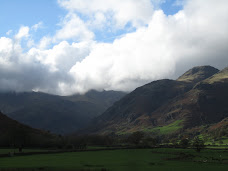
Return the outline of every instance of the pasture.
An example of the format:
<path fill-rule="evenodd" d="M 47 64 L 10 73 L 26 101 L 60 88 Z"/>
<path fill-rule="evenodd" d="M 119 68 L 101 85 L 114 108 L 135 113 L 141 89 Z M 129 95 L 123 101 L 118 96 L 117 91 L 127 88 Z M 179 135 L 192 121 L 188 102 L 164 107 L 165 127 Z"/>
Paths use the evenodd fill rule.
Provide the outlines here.
<path fill-rule="evenodd" d="M 72 152 L 53 154 L 40 154 L 24 156 L 4 157 L 0 157 L 0 171 L 23 171 L 32 170 L 36 171 L 40 170 L 49 171 L 59 170 L 63 171 L 92 170 L 99 170 L 134 171 L 160 170 L 171 171 L 193 171 L 210 171 L 215 170 L 222 171 L 228 170 L 228 150 L 218 150 L 206 149 L 199 153 L 192 149 L 183 149 L 161 148 L 156 148 L 154 149 L 132 149 L 110 150 L 92 151 Z"/>

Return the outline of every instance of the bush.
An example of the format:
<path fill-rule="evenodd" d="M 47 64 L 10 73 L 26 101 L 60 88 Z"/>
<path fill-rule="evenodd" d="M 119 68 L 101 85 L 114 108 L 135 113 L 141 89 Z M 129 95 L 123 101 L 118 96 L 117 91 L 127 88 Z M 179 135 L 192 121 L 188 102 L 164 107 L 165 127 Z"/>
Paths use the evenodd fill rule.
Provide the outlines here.
<path fill-rule="evenodd" d="M 196 149 L 197 152 L 199 152 L 203 149 L 205 148 L 204 141 L 198 137 L 195 137 L 193 140 L 192 146 Z"/>
<path fill-rule="evenodd" d="M 190 143 L 189 139 L 187 138 L 185 138 L 181 140 L 179 144 L 182 148 L 186 148 L 189 147 Z"/>
<path fill-rule="evenodd" d="M 135 132 L 131 134 L 128 138 L 128 142 L 135 145 L 139 145 L 139 144 L 142 140 L 144 136 L 143 132 L 138 132 L 140 131 L 136 132 Z"/>

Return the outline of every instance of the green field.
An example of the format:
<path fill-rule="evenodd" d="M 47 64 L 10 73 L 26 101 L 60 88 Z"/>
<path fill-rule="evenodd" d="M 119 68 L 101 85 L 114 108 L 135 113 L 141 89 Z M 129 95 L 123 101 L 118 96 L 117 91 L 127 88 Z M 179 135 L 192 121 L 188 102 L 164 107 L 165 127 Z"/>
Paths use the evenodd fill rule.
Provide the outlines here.
<path fill-rule="evenodd" d="M 164 126 L 157 127 L 153 128 L 147 128 L 142 131 L 147 132 L 158 132 L 160 134 L 165 135 L 163 134 L 168 134 L 176 131 L 181 128 L 182 128 L 181 123 L 184 121 L 182 120 L 178 120 L 168 125 Z"/>
<path fill-rule="evenodd" d="M 74 152 L 54 154 L 50 154 L 34 155 L 26 156 L 8 157 L 0 158 L 0 170 L 6 170 L 15 171 L 11 168 L 19 168 L 18 170 L 22 171 L 23 169 L 28 170 L 32 169 L 39 170 L 75 170 L 107 170 L 128 171 L 161 170 L 186 171 L 191 170 L 198 171 L 206 171 L 215 170 L 222 171 L 228 169 L 228 152 L 224 150 L 204 150 L 200 153 L 195 152 L 193 149 L 126 149 L 122 150 L 112 150 L 96 151 Z"/>
<path fill-rule="evenodd" d="M 218 140 L 214 141 L 214 144 L 217 145 L 221 145 L 225 146 L 226 145 L 227 147 L 228 143 L 228 137 L 222 136 L 224 137 L 222 137 Z M 209 145 L 213 145 L 212 141 L 213 143 L 213 140 L 211 139 L 208 140 L 204 143 L 207 145 L 211 144 Z M 220 144 L 220 141 L 222 141 L 222 144 Z"/>
<path fill-rule="evenodd" d="M 15 148 L 16 149 L 10 148 L 6 148 L 4 149 L 0 149 L 0 154 L 6 154 L 14 152 L 14 153 L 18 153 L 19 151 L 19 149 Z M 21 151 L 25 153 L 30 152 L 43 152 L 48 150 L 42 149 L 24 149 Z"/>

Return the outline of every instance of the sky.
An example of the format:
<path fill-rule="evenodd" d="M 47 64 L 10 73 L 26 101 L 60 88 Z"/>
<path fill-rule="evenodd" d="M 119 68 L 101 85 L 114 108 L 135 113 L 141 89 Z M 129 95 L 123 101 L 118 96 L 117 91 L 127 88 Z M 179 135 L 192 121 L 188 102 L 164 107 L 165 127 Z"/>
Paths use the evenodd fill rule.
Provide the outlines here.
<path fill-rule="evenodd" d="M 219 69 L 227 68 L 228 60 L 228 0 L 222 0 L 108 0 L 19 0 L 0 0 L 0 91 L 14 91 L 18 92 L 29 91 L 40 91 L 53 94 L 64 95 L 79 93 L 84 93 L 91 89 L 104 90 L 132 91 L 137 87 L 152 81 L 166 78 L 175 79 L 189 69 L 195 66 L 204 65 L 211 65 Z"/>

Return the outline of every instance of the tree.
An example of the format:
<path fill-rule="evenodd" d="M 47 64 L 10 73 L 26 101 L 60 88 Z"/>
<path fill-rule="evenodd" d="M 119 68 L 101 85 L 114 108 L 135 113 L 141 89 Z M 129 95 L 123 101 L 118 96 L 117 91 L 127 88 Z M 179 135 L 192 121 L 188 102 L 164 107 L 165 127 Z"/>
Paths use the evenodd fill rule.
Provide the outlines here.
<path fill-rule="evenodd" d="M 177 141 L 178 141 L 177 138 L 173 138 L 171 139 L 170 140 L 170 141 L 175 148 L 178 144 Z"/>
<path fill-rule="evenodd" d="M 192 146 L 196 149 L 197 152 L 200 152 L 204 147 L 205 149 L 204 141 L 198 137 L 195 137 L 193 140 Z"/>
<path fill-rule="evenodd" d="M 222 139 L 221 141 L 220 139 L 219 144 L 222 145 L 223 143 Z"/>
<path fill-rule="evenodd" d="M 133 144 L 138 145 L 139 145 L 139 144 L 143 138 L 144 136 L 143 132 L 138 131 L 133 133 L 128 137 L 128 141 Z"/>
<path fill-rule="evenodd" d="M 157 145 L 158 143 L 158 139 L 155 137 L 145 137 L 147 138 L 143 138 L 142 141 L 142 145 L 145 147 L 153 147 Z"/>
<path fill-rule="evenodd" d="M 190 145 L 190 142 L 188 138 L 185 138 L 181 139 L 181 140 L 179 144 L 181 147 L 186 148 Z"/>
<path fill-rule="evenodd" d="M 17 127 L 19 128 L 13 128 L 9 129 L 9 143 L 14 147 L 12 148 L 17 147 L 22 147 L 30 145 L 30 134 L 28 130 L 22 127 Z"/>

